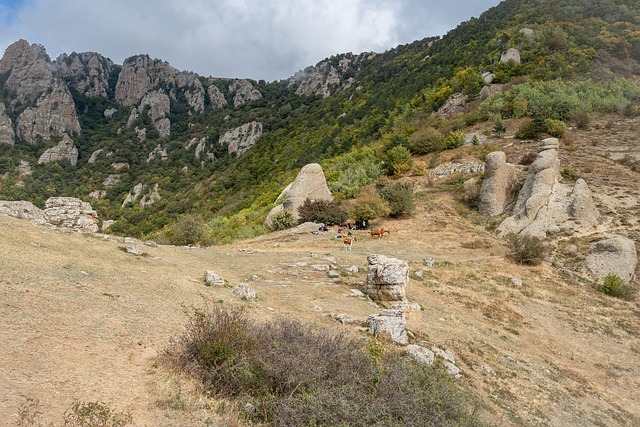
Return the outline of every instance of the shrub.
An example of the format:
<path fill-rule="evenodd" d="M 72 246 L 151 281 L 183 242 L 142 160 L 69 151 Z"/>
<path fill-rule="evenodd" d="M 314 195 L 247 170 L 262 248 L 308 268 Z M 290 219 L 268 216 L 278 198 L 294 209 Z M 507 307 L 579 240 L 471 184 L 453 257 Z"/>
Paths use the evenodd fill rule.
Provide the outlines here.
<path fill-rule="evenodd" d="M 465 135 L 463 131 L 453 131 L 448 133 L 444 139 L 444 144 L 447 149 L 452 149 L 460 147 L 465 144 Z"/>
<path fill-rule="evenodd" d="M 625 283 L 623 279 L 613 273 L 609 273 L 604 279 L 602 284 L 599 288 L 599 290 L 607 295 L 618 298 L 629 300 L 633 298 L 633 291 L 631 287 Z"/>
<path fill-rule="evenodd" d="M 537 139 L 543 134 L 547 132 L 547 126 L 544 119 L 538 117 L 534 117 L 533 119 L 525 121 L 519 128 L 514 136 L 519 139 Z"/>
<path fill-rule="evenodd" d="M 282 318 L 259 323 L 251 320 L 241 310 L 210 303 L 202 310 L 196 309 L 190 317 L 186 332 L 166 350 L 163 361 L 172 367 L 185 370 L 197 379 L 205 390 L 217 397 L 238 398 L 238 406 L 250 401 L 257 410 L 246 415 L 253 422 L 276 426 L 377 426 L 436 425 L 481 426 L 478 415 L 470 412 L 470 402 L 451 377 L 439 369 L 415 363 L 394 353 L 386 352 L 378 340 L 370 339 L 365 343 L 344 333 L 333 333 L 314 326 Z"/>
<path fill-rule="evenodd" d="M 421 155 L 444 150 L 446 148 L 444 144 L 444 138 L 441 132 L 433 127 L 429 126 L 421 129 L 414 133 L 409 137 L 410 149 L 413 154 Z"/>
<path fill-rule="evenodd" d="M 127 413 L 120 413 L 114 412 L 107 404 L 100 402 L 83 402 L 75 401 L 64 415 L 64 427 L 120 427 L 128 425 L 132 420 L 131 414 Z"/>
<path fill-rule="evenodd" d="M 410 151 L 401 144 L 390 149 L 385 152 L 385 173 L 388 175 L 394 175 L 399 176 L 410 170 L 413 164 L 413 160 Z"/>
<path fill-rule="evenodd" d="M 537 157 L 537 153 L 533 152 L 529 152 L 531 153 L 524 154 L 521 158 L 518 165 L 522 165 L 526 166 L 530 165 L 535 161 Z"/>
<path fill-rule="evenodd" d="M 273 228 L 275 230 L 282 230 L 290 228 L 298 224 L 294 217 L 292 212 L 286 209 L 282 209 L 281 211 L 277 212 L 274 216 L 272 220 Z"/>
<path fill-rule="evenodd" d="M 373 189 L 365 189 L 359 196 L 350 203 L 348 210 L 349 216 L 357 222 L 368 221 L 388 215 L 391 209 L 386 201 Z"/>
<path fill-rule="evenodd" d="M 313 201 L 307 198 L 298 209 L 299 219 L 300 223 L 307 222 L 312 222 L 323 223 L 328 225 L 339 224 L 343 224 L 347 219 L 347 209 L 336 201 L 331 202 L 324 200 Z"/>
<path fill-rule="evenodd" d="M 518 235 L 511 233 L 506 238 L 509 246 L 511 259 L 518 263 L 526 265 L 538 265 L 542 263 L 548 251 L 548 247 L 543 242 L 540 238 L 534 236 L 524 235 Z"/>
<path fill-rule="evenodd" d="M 180 217 L 176 223 L 169 227 L 167 234 L 167 237 L 170 243 L 174 245 L 191 245 L 198 244 L 207 245 L 210 241 L 210 230 L 204 220 L 200 215 L 190 214 L 185 214 Z"/>
<path fill-rule="evenodd" d="M 414 208 L 414 193 L 413 184 L 406 182 L 401 182 L 397 181 L 384 187 L 380 190 L 380 194 L 384 200 L 388 203 L 390 208 L 389 215 L 392 217 L 397 217 L 401 215 L 411 213 Z"/>
<path fill-rule="evenodd" d="M 546 119 L 545 121 L 546 129 L 547 127 L 546 133 L 553 137 L 558 138 L 562 138 L 566 132 L 567 128 L 564 122 L 560 120 L 552 119 Z"/>
<path fill-rule="evenodd" d="M 589 126 L 591 119 L 589 114 L 584 112 L 580 113 L 575 116 L 575 123 L 577 128 L 580 129 L 587 129 Z"/>

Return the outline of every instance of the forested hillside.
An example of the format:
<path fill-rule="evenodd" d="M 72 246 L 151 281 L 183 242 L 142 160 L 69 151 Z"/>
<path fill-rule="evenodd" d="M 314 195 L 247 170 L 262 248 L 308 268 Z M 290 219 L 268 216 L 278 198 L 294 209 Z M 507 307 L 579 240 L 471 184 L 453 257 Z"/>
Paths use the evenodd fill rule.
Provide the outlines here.
<path fill-rule="evenodd" d="M 372 194 L 360 192 L 369 184 L 379 183 L 381 175 L 425 174 L 425 165 L 413 161 L 411 156 L 455 148 L 465 142 L 465 127 L 487 121 L 499 133 L 504 119 L 525 118 L 520 137 L 561 134 L 564 128 L 597 112 L 635 114 L 640 90 L 635 80 L 640 72 L 640 4 L 631 0 L 507 0 L 478 17 L 465 22 L 441 38 L 427 38 L 378 54 L 344 54 L 333 56 L 287 80 L 275 82 L 216 79 L 168 70 L 168 64 L 142 56 L 127 59 L 121 67 L 101 58 L 104 76 L 102 93 L 88 90 L 77 76 L 83 73 L 74 63 L 90 64 L 79 54 L 64 55 L 53 62 L 53 82 L 62 78 L 71 94 L 81 130 L 71 134 L 78 151 L 77 165 L 65 160 L 40 164 L 43 153 L 63 140 L 63 130 L 39 134 L 29 140 L 21 129 L 29 111 L 43 106 L 43 95 L 21 96 L 21 85 L 13 85 L 18 63 L 5 55 L 0 71 L 0 126 L 5 115 L 15 135 L 15 143 L 0 143 L 0 200 L 29 200 L 41 207 L 50 196 L 74 196 L 91 202 L 102 220 L 116 220 L 109 232 L 175 240 L 177 220 L 187 213 L 193 222 L 207 226 L 207 241 L 217 243 L 264 233 L 263 222 L 279 194 L 305 164 L 316 162 L 323 166 L 330 188 L 341 205 L 352 206 Z M 144 67 L 157 78 L 132 102 L 123 93 L 124 72 L 136 73 Z M 256 141 L 246 148 L 230 148 L 227 132 L 253 132 L 260 126 Z M 313 75 L 323 80 L 322 90 L 301 90 Z M 463 99 L 463 107 L 451 110 L 447 105 L 452 96 Z M 502 55 L 517 49 L 518 59 Z M 161 101 L 145 97 L 154 92 Z M 53 83 L 41 93 L 52 92 Z"/>

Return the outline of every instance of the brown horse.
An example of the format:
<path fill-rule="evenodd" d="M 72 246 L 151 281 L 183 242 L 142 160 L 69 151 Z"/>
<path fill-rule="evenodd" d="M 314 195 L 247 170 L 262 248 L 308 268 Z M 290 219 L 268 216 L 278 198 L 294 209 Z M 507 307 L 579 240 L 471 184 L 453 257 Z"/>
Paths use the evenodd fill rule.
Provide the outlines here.
<path fill-rule="evenodd" d="M 350 238 L 347 237 L 343 238 L 343 248 L 347 250 L 351 250 L 354 242 L 358 239 L 354 236 Z"/>
<path fill-rule="evenodd" d="M 390 230 L 382 227 L 379 229 L 371 230 L 370 233 L 370 239 L 377 237 L 381 239 L 382 238 L 384 233 L 386 233 L 390 235 Z"/>

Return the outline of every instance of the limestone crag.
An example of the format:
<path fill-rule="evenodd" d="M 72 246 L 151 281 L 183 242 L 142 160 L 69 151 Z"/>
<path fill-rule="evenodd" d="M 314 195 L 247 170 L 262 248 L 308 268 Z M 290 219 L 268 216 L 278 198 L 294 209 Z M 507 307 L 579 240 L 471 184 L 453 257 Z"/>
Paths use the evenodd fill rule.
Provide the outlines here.
<path fill-rule="evenodd" d="M 238 107 L 245 104 L 245 103 L 260 99 L 262 98 L 262 93 L 252 85 L 253 84 L 247 80 L 244 79 L 240 80 L 234 80 L 229 86 L 229 92 L 234 93 L 233 102 L 234 107 Z"/>
<path fill-rule="evenodd" d="M 465 158 L 467 159 L 462 159 L 452 162 L 446 162 L 438 165 L 430 174 L 438 178 L 442 178 L 457 173 L 472 174 L 482 172 L 486 169 L 484 163 L 471 158 Z"/>
<path fill-rule="evenodd" d="M 95 163 L 100 155 L 104 150 L 103 149 L 99 149 L 93 152 L 88 160 L 88 163 L 91 164 Z"/>
<path fill-rule="evenodd" d="M 347 89 L 357 82 L 353 75 L 362 68 L 366 61 L 374 57 L 376 53 L 364 53 L 359 55 L 346 54 L 339 58 L 333 58 L 329 60 L 324 60 L 313 66 L 308 67 L 298 72 L 288 79 L 288 88 L 296 87 L 296 94 L 304 96 L 313 95 L 318 95 L 326 98 L 336 93 Z"/>
<path fill-rule="evenodd" d="M 516 200 L 518 180 L 515 166 L 506 162 L 506 154 L 500 151 L 496 151 L 488 154 L 485 159 L 485 173 L 480 192 L 479 212 L 481 215 L 494 216 L 501 215 Z"/>
<path fill-rule="evenodd" d="M 144 195 L 143 196 L 140 201 L 140 205 L 141 207 L 145 207 L 151 205 L 157 201 L 161 199 L 161 197 L 159 191 L 159 186 L 156 182 L 151 190 L 149 190 L 148 194 Z"/>
<path fill-rule="evenodd" d="M 270 228 L 274 227 L 272 221 L 274 216 L 279 212 L 285 209 L 291 212 L 296 220 L 299 218 L 298 209 L 304 202 L 307 198 L 313 201 L 321 200 L 332 201 L 333 197 L 327 185 L 323 170 L 319 164 L 313 163 L 305 166 L 301 169 L 296 178 L 289 186 L 289 191 L 287 191 L 282 204 L 277 206 L 272 209 L 264 223 L 265 227 Z"/>
<path fill-rule="evenodd" d="M 0 101 L 0 144 L 9 145 L 13 146 L 15 142 L 15 133 L 12 122 L 10 118 L 7 114 L 4 102 Z"/>
<path fill-rule="evenodd" d="M 15 94 L 15 98 L 11 101 L 11 109 L 14 110 L 18 107 L 31 102 L 35 102 L 44 93 L 51 87 L 54 81 L 54 76 L 52 70 L 51 61 L 43 46 L 35 44 L 31 45 L 26 40 L 20 40 L 7 47 L 0 62 L 0 75 L 7 74 L 7 77 L 4 83 L 5 88 Z"/>
<path fill-rule="evenodd" d="M 227 107 L 228 104 L 224 95 L 220 89 L 214 85 L 208 85 L 207 92 L 209 96 L 210 104 L 212 109 L 221 109 Z"/>
<path fill-rule="evenodd" d="M 406 297 L 406 289 L 409 278 L 409 267 L 407 262 L 402 260 L 381 255 L 370 255 L 367 257 L 368 269 L 365 285 L 365 293 L 370 296 L 373 300 L 379 302 L 384 306 L 388 308 L 399 308 L 408 307 L 408 301 Z"/>
<path fill-rule="evenodd" d="M 159 186 L 156 182 L 149 190 L 149 186 L 145 186 L 143 183 L 139 183 L 134 186 L 132 191 L 126 196 L 122 204 L 122 207 L 135 202 L 140 198 L 139 204 L 142 208 L 150 205 L 161 199 L 159 191 Z M 148 189 L 147 193 L 143 195 L 145 187 Z"/>
<path fill-rule="evenodd" d="M 176 87 L 183 89 L 185 98 L 188 104 L 193 108 L 194 112 L 199 113 L 203 112 L 205 109 L 205 90 L 197 74 L 190 72 L 180 72 L 175 76 Z M 173 99 L 178 99 L 174 89 L 171 94 Z"/>
<path fill-rule="evenodd" d="M 53 65 L 58 74 L 71 86 L 75 88 L 78 92 L 90 97 L 100 97 L 107 98 L 109 91 L 109 78 L 114 68 L 113 62 L 109 59 L 97 53 L 93 52 L 75 53 L 69 55 L 65 54 L 60 55 L 53 63 Z"/>
<path fill-rule="evenodd" d="M 228 150 L 229 154 L 235 153 L 239 156 L 252 146 L 256 144 L 259 139 L 262 135 L 262 123 L 253 121 L 226 132 L 219 138 L 219 143 L 223 145 L 228 144 Z"/>
<path fill-rule="evenodd" d="M 78 150 L 69 136 L 65 134 L 60 142 L 56 146 L 46 150 L 40 157 L 38 161 L 38 165 L 53 163 L 51 162 L 65 161 L 69 161 L 74 167 L 77 163 L 78 157 Z"/>
<path fill-rule="evenodd" d="M 77 116 L 74 102 L 68 89 L 64 84 L 57 82 L 49 90 L 41 95 L 36 102 L 36 106 L 27 108 L 19 115 L 16 128 L 18 137 L 27 142 L 33 144 L 37 142 L 37 137 L 44 139 L 49 139 L 53 136 L 59 136 L 64 133 L 71 134 L 80 134 L 80 124 Z"/>
<path fill-rule="evenodd" d="M 89 203 L 84 202 L 79 199 L 68 197 L 51 197 L 45 203 L 45 207 L 44 212 L 47 218 L 47 222 L 55 226 L 69 229 L 81 232 L 97 232 L 99 228 L 98 225 L 98 216 Z"/>
<path fill-rule="evenodd" d="M 161 137 L 168 136 L 170 133 L 170 122 L 168 118 L 170 111 L 170 97 L 160 90 L 156 90 L 145 94 L 138 107 L 138 114 L 141 114 L 145 109 L 145 107 L 149 106 L 148 114 L 152 120 Z"/>
<path fill-rule="evenodd" d="M 387 339 L 395 343 L 402 344 L 408 344 L 408 335 L 406 329 L 406 316 L 404 310 L 395 310 L 389 309 L 387 310 L 383 310 L 380 314 L 371 316 L 367 318 L 366 322 L 369 326 L 372 335 L 381 339 Z"/>
<path fill-rule="evenodd" d="M 609 274 L 614 274 L 621 278 L 625 283 L 629 283 L 634 277 L 637 266 L 637 251 L 634 241 L 623 236 L 617 235 L 612 236 L 592 243 L 589 247 L 589 253 L 586 259 L 586 266 L 593 279 L 600 282 Z"/>
<path fill-rule="evenodd" d="M 162 147 L 161 145 L 157 145 L 152 152 L 150 152 L 147 159 L 147 163 L 149 163 L 157 158 L 161 160 L 162 161 L 166 161 L 168 158 L 168 154 L 167 149 Z"/>
<path fill-rule="evenodd" d="M 574 186 L 559 183 L 560 175 L 560 164 L 558 156 L 559 141 L 555 138 L 548 138 L 541 142 L 537 158 L 530 167 L 524 184 L 519 194 L 512 215 L 504 220 L 497 229 L 498 235 L 503 236 L 510 233 L 523 234 L 539 237 L 545 237 L 547 233 L 556 233 L 561 231 L 576 232 L 586 232 L 597 225 L 598 213 L 589 190 L 584 180 L 579 179 Z"/>

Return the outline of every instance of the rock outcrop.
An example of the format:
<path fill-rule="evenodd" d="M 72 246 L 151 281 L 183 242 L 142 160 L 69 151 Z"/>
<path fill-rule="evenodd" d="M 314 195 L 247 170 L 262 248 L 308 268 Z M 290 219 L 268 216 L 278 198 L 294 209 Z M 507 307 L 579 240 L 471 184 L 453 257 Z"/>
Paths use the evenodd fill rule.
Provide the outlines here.
<path fill-rule="evenodd" d="M 395 310 L 389 309 L 387 310 L 383 310 L 380 314 L 371 316 L 367 318 L 366 322 L 369 326 L 372 335 L 381 339 L 387 339 L 395 343 L 402 344 L 408 344 L 408 337 L 406 329 L 406 316 L 404 310 Z"/>
<path fill-rule="evenodd" d="M 598 213 L 589 190 L 584 180 L 579 179 L 573 188 L 569 185 L 559 183 L 560 175 L 560 165 L 558 155 L 559 141 L 555 138 L 548 138 L 541 142 L 537 158 L 531 166 L 519 195 L 513 211 L 513 215 L 505 219 L 497 229 L 498 235 L 502 236 L 512 233 L 543 237 L 548 233 L 556 233 L 561 231 L 578 232 L 585 232 L 597 225 Z"/>
<path fill-rule="evenodd" d="M 101 97 L 106 98 L 109 93 L 109 78 L 114 68 L 113 62 L 109 59 L 97 53 L 93 52 L 75 53 L 69 55 L 65 54 L 60 55 L 53 63 L 54 68 L 65 81 L 79 92 L 89 97 Z"/>
<path fill-rule="evenodd" d="M 493 216 L 502 215 L 515 200 L 517 193 L 518 178 L 517 178 L 515 166 L 506 162 L 506 153 L 499 151 L 488 153 L 485 159 L 485 173 L 480 192 L 479 213 L 482 215 Z"/>
<path fill-rule="evenodd" d="M 149 106 L 148 114 L 161 137 L 170 135 L 170 130 L 171 124 L 168 118 L 170 111 L 170 97 L 160 90 L 156 90 L 145 94 L 138 107 L 138 114 L 141 114 L 145 109 L 145 107 Z"/>
<path fill-rule="evenodd" d="M 438 109 L 437 114 L 439 117 L 449 118 L 458 113 L 463 112 L 466 107 L 468 97 L 462 93 L 455 93 L 448 98 L 444 105 L 443 105 Z"/>
<path fill-rule="evenodd" d="M 0 75 L 7 75 L 4 85 L 6 89 L 15 94 L 15 98 L 11 102 L 12 109 L 28 103 L 34 102 L 54 84 L 54 77 L 52 72 L 50 59 L 43 46 L 35 44 L 31 45 L 26 40 L 19 40 L 6 48 L 3 57 L 0 61 Z"/>
<path fill-rule="evenodd" d="M 637 266 L 637 251 L 634 241 L 619 235 L 614 236 L 594 242 L 589 247 L 589 253 L 586 259 L 586 265 L 593 279 L 601 282 L 609 273 L 614 274 L 621 278 L 625 283 L 629 283 L 634 277 Z"/>
<path fill-rule="evenodd" d="M 65 161 L 69 161 L 71 165 L 75 166 L 77 164 L 78 156 L 78 150 L 69 136 L 65 134 L 60 142 L 56 146 L 46 150 L 40 157 L 38 161 L 38 165 L 53 163 L 51 162 Z"/>
<path fill-rule="evenodd" d="M 47 218 L 47 222 L 55 226 L 69 229 L 81 232 L 97 232 L 99 228 L 98 225 L 98 218 L 97 214 L 92 208 L 90 204 L 75 198 L 67 197 L 51 197 L 45 203 L 45 207 L 44 212 Z"/>
<path fill-rule="evenodd" d="M 15 142 L 15 133 L 12 122 L 9 116 L 7 115 L 6 110 L 4 103 L 0 99 L 0 144 L 8 145 L 13 146 Z"/>
<path fill-rule="evenodd" d="M 227 107 L 228 104 L 224 95 L 220 89 L 214 85 L 209 85 L 207 89 L 208 97 L 209 95 L 210 105 L 212 109 L 221 109 Z"/>
<path fill-rule="evenodd" d="M 256 144 L 262 135 L 262 123 L 254 121 L 225 132 L 220 138 L 219 143 L 223 145 L 228 144 L 228 150 L 229 154 L 235 153 L 239 156 L 252 146 Z"/>
<path fill-rule="evenodd" d="M 262 94 L 259 90 L 254 87 L 250 81 L 242 79 L 244 80 L 235 80 L 231 83 L 229 87 L 229 91 L 234 94 L 233 99 L 233 103 L 234 107 L 238 107 L 245 104 L 245 103 L 260 99 L 262 98 Z"/>
<path fill-rule="evenodd" d="M 139 204 L 142 208 L 150 205 L 161 199 L 159 192 L 159 186 L 156 182 L 152 188 L 148 189 L 147 193 L 143 195 L 143 192 L 146 186 L 142 183 L 137 183 L 134 187 L 131 192 L 127 194 L 122 204 L 123 209 L 127 205 L 135 202 L 140 198 Z"/>
<path fill-rule="evenodd" d="M 0 201 L 0 214 L 7 215 L 15 218 L 22 219 L 41 225 L 47 225 L 48 223 L 44 211 L 34 205 L 30 202 L 24 201 Z"/>
<path fill-rule="evenodd" d="M 272 220 L 276 213 L 284 209 L 289 210 L 293 215 L 295 219 L 299 219 L 298 209 L 306 199 L 332 201 L 333 197 L 327 185 L 323 170 L 319 164 L 313 163 L 305 166 L 301 169 L 293 183 L 289 185 L 289 189 L 284 196 L 283 203 L 273 208 L 265 221 L 264 226 L 271 229 L 273 226 Z"/>
<path fill-rule="evenodd" d="M 407 262 L 402 260 L 381 255 L 370 255 L 367 257 L 368 269 L 365 287 L 365 293 L 370 296 L 373 300 L 379 302 L 387 308 L 406 309 L 409 305 L 406 295 L 406 289 L 409 278 L 409 267 Z"/>
<path fill-rule="evenodd" d="M 256 299 L 257 296 L 255 291 L 248 283 L 242 282 L 237 285 L 233 290 L 232 293 L 239 298 L 249 300 Z"/>
<path fill-rule="evenodd" d="M 204 274 L 204 279 L 205 285 L 210 286 L 212 285 L 217 286 L 224 286 L 225 282 L 222 276 L 219 275 L 219 274 L 212 270 L 206 270 Z"/>

